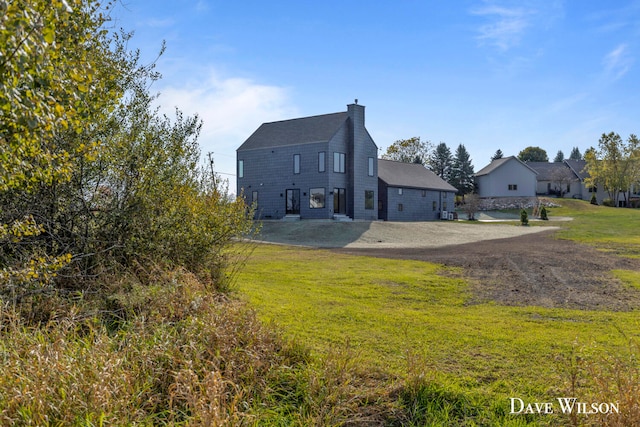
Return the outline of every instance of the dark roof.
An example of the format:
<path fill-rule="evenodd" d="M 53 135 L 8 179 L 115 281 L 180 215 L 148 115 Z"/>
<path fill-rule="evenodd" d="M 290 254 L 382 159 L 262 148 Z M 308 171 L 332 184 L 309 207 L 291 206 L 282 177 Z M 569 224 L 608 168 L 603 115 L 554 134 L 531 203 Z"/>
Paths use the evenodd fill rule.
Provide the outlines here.
<path fill-rule="evenodd" d="M 585 170 L 586 165 L 586 161 L 580 160 L 566 159 L 565 162 L 573 171 L 577 175 L 582 182 L 591 175 Z"/>
<path fill-rule="evenodd" d="M 504 164 L 511 160 L 514 160 L 520 163 L 529 169 L 537 175 L 539 173 L 533 169 L 523 162 L 514 156 L 510 156 L 494 160 L 488 165 L 483 168 L 474 175 L 479 176 L 486 175 L 492 172 Z"/>
<path fill-rule="evenodd" d="M 288 120 L 266 123 L 261 125 L 237 150 L 246 150 L 282 146 L 295 145 L 308 143 L 328 141 L 341 127 L 348 117 L 348 112 L 335 113 Z"/>
<path fill-rule="evenodd" d="M 434 173 L 420 164 L 414 163 L 406 163 L 382 159 L 378 159 L 378 177 L 389 186 L 398 187 L 426 189 L 444 191 L 457 192 L 457 189 L 449 184 Z"/>
<path fill-rule="evenodd" d="M 526 165 L 533 169 L 538 173 L 537 180 L 540 181 L 551 181 L 555 180 L 554 175 L 557 175 L 557 171 L 566 169 L 570 169 L 566 163 L 562 162 L 526 162 Z"/>

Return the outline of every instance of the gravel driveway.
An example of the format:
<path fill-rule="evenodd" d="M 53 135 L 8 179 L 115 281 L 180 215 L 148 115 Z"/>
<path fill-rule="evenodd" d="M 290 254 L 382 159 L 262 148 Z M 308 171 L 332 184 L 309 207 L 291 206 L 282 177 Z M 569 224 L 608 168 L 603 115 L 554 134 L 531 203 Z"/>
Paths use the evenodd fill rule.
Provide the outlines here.
<path fill-rule="evenodd" d="M 526 227 L 510 224 L 484 224 L 442 221 L 420 222 L 384 222 L 380 221 L 370 222 L 341 222 L 305 220 L 303 221 L 266 221 L 262 223 L 262 231 L 256 239 L 269 242 L 292 245 L 298 245 L 325 248 L 428 248 L 471 243 L 486 240 L 516 237 L 559 228 L 552 226 L 536 226 Z"/>

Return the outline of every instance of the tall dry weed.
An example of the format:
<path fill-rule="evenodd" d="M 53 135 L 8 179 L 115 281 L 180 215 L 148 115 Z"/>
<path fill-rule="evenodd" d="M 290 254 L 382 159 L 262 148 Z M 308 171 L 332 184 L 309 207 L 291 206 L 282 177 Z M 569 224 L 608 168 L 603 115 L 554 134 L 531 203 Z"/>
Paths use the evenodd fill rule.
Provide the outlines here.
<path fill-rule="evenodd" d="M 572 353 L 559 358 L 561 365 L 560 369 L 564 379 L 564 385 L 559 392 L 569 397 L 576 398 L 578 402 L 588 402 L 588 412 L 596 412 L 590 406 L 591 402 L 597 405 L 602 404 L 602 408 L 610 410 L 596 413 L 582 414 L 574 412 L 563 414 L 571 426 L 581 426 L 630 427 L 640 426 L 640 348 L 635 340 L 629 340 L 629 345 L 627 349 L 618 353 L 603 352 L 595 345 L 579 347 L 575 345 Z"/>

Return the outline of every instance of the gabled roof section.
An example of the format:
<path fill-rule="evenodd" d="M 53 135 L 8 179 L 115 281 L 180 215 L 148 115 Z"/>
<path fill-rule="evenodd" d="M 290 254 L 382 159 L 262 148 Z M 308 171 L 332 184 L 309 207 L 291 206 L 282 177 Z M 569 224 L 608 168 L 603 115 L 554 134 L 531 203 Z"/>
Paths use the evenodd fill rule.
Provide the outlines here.
<path fill-rule="evenodd" d="M 457 192 L 456 188 L 449 184 L 430 170 L 426 169 L 423 165 L 415 163 L 406 163 L 382 159 L 378 159 L 378 177 L 389 186 L 395 187 L 416 188 L 442 191 Z"/>
<path fill-rule="evenodd" d="M 526 165 L 533 169 L 538 173 L 537 177 L 538 181 L 553 181 L 556 177 L 559 171 L 567 169 L 572 173 L 574 172 L 568 165 L 563 162 L 526 162 Z"/>
<path fill-rule="evenodd" d="M 564 162 L 569 166 L 582 182 L 591 175 L 586 171 L 586 160 L 580 160 L 566 159 Z"/>
<path fill-rule="evenodd" d="M 519 163 L 537 175 L 538 173 L 533 169 L 523 162 L 514 156 L 510 156 L 494 160 L 488 165 L 483 168 L 474 175 L 477 176 L 481 176 L 489 174 L 500 167 L 506 163 L 510 161 L 515 161 Z"/>
<path fill-rule="evenodd" d="M 285 146 L 327 141 L 332 138 L 348 118 L 348 112 L 335 113 L 280 121 L 262 124 L 237 150 L 248 150 L 281 146 Z"/>

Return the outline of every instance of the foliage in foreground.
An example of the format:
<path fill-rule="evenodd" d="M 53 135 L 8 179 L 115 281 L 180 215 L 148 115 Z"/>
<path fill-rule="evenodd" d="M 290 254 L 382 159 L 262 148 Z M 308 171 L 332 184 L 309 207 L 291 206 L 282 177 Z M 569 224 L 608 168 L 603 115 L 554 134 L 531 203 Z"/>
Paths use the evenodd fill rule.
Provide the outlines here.
<path fill-rule="evenodd" d="M 139 53 L 127 50 L 131 34 L 108 32 L 104 27 L 112 6 L 92 0 L 0 2 L 0 196 L 0 299 L 17 302 L 57 294 L 95 291 L 102 277 L 120 272 L 147 271 L 160 265 L 170 269 L 185 268 L 213 287 L 224 287 L 225 248 L 237 237 L 250 232 L 253 225 L 242 197 L 231 201 L 225 188 L 214 185 L 215 180 L 199 166 L 200 151 L 197 142 L 201 126 L 199 117 L 186 117 L 177 109 L 174 119 L 159 114 L 148 88 L 160 77 L 154 63 L 146 65 L 139 63 Z M 33 313 L 35 321 L 46 321 L 46 313 Z"/>

